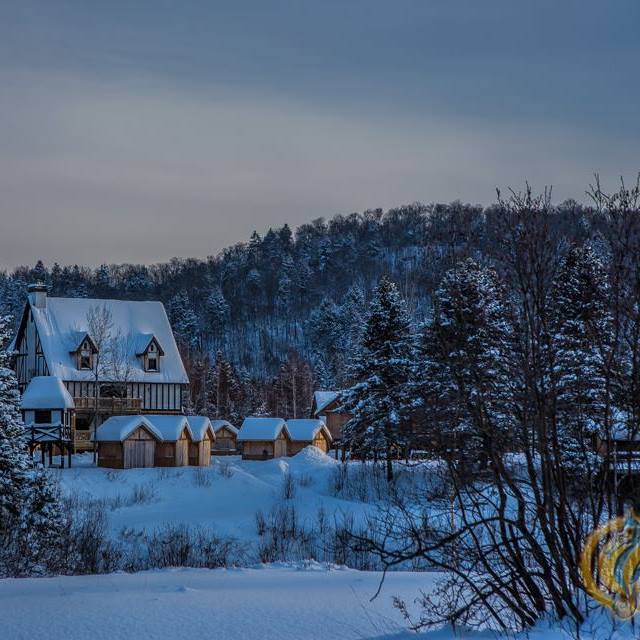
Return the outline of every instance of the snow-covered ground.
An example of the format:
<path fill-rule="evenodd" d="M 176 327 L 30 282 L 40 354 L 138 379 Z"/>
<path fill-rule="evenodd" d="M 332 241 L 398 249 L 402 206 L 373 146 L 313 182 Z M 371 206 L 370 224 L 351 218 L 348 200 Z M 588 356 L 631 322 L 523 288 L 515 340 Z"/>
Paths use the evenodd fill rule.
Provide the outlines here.
<path fill-rule="evenodd" d="M 372 507 L 361 502 L 340 499 L 330 495 L 329 486 L 334 467 L 340 463 L 313 448 L 309 448 L 294 457 L 265 461 L 244 461 L 237 457 L 213 457 L 211 467 L 194 467 L 111 470 L 93 466 L 91 454 L 75 455 L 71 469 L 50 471 L 58 477 L 63 493 L 75 493 L 84 498 L 104 500 L 111 530 L 116 533 L 124 528 L 152 530 L 172 522 L 210 528 L 219 534 L 244 539 L 257 537 L 255 514 L 259 510 L 267 514 L 275 505 L 283 503 L 283 481 L 288 472 L 294 480 L 294 503 L 302 522 L 315 520 L 321 505 L 328 514 L 352 513 L 357 519 L 363 517 Z"/>
<path fill-rule="evenodd" d="M 182 568 L 85 576 L 0 580 L 0 640 L 47 639 L 169 640 L 174 638 L 235 640 L 380 639 L 415 637 L 405 630 L 407 624 L 393 606 L 393 597 L 400 597 L 413 609 L 415 597 L 432 589 L 438 576 L 432 573 L 398 572 L 387 574 L 379 597 L 371 601 L 380 583 L 381 573 L 331 567 L 310 562 L 212 570 Z M 332 487 L 339 463 L 314 449 L 307 449 L 294 457 L 264 462 L 215 457 L 210 468 L 138 469 L 119 471 L 94 467 L 90 454 L 75 456 L 72 469 L 51 469 L 65 494 L 103 502 L 111 534 L 117 538 L 122 531 L 151 531 L 173 523 L 202 527 L 236 538 L 244 549 L 259 541 L 255 515 L 259 510 L 265 513 L 284 503 L 295 506 L 300 519 L 314 523 L 320 508 L 328 515 L 349 513 L 362 522 L 369 511 L 375 508 L 366 497 L 347 499 L 336 497 Z M 584 639 L 631 638 L 628 624 L 612 635 L 607 613 L 580 633 Z M 527 640 L 555 640 L 571 637 L 557 627 L 528 633 Z M 426 634 L 433 640 L 452 640 L 454 635 L 448 628 Z M 487 640 L 496 636 L 465 631 L 456 635 Z M 293 478 L 293 495 L 285 497 L 283 489 L 287 477 Z"/>
<path fill-rule="evenodd" d="M 163 640 L 187 638 L 191 640 L 287 640 L 339 640 L 394 637 L 403 631 L 403 621 L 392 605 L 392 597 L 396 595 L 412 600 L 421 588 L 428 589 L 432 581 L 428 574 L 398 573 L 387 576 L 379 598 L 369 602 L 378 587 L 380 574 L 341 569 L 329 570 L 314 566 L 303 569 L 282 567 L 228 570 L 181 569 L 95 576 L 0 580 L 0 637 L 4 640 L 37 640 L 42 638 L 72 640 Z"/>

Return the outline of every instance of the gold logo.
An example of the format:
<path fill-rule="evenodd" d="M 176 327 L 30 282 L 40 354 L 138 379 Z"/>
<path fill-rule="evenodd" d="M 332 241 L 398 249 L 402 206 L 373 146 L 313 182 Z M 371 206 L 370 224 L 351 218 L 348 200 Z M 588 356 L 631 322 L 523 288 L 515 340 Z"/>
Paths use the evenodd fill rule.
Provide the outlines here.
<path fill-rule="evenodd" d="M 580 568 L 586 590 L 596 601 L 609 608 L 618 616 L 624 619 L 629 619 L 640 610 L 640 584 L 638 580 L 640 576 L 640 518 L 632 508 L 623 516 L 613 519 L 596 529 L 588 536 L 581 555 Z"/>

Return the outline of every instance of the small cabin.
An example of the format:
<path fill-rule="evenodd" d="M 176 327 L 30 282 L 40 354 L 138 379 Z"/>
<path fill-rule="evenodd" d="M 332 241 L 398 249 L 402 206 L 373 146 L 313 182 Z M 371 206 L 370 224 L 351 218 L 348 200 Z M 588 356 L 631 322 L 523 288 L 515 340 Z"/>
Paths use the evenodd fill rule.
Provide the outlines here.
<path fill-rule="evenodd" d="M 212 451 L 212 455 L 235 455 L 238 451 L 237 437 L 239 430 L 226 420 L 212 420 L 212 424 L 215 434 L 215 442 Z"/>
<path fill-rule="evenodd" d="M 210 464 L 211 442 L 216 438 L 208 419 L 199 416 L 159 415 L 149 414 L 141 416 L 114 416 L 105 421 L 96 431 L 96 439 L 98 455 L 98 466 L 117 468 L 150 467 L 174 467 L 192 465 L 205 466 Z"/>
<path fill-rule="evenodd" d="M 327 453 L 331 446 L 332 438 L 330 433 L 324 422 L 318 419 L 294 419 L 287 420 L 286 424 L 290 439 L 288 450 L 288 455 L 293 456 L 308 446 L 315 446 L 323 452 Z"/>
<path fill-rule="evenodd" d="M 211 462 L 212 449 L 216 440 L 216 436 L 211 421 L 206 416 L 187 416 L 187 420 L 191 429 L 193 436 L 193 440 L 189 446 L 189 464 L 193 466 L 209 466 Z"/>
<path fill-rule="evenodd" d="M 63 455 L 67 453 L 70 467 L 73 442 L 73 430 L 75 419 L 75 406 L 74 401 L 61 379 L 54 376 L 37 376 L 32 378 L 25 390 L 21 400 L 21 407 L 22 417 L 30 440 L 29 445 L 31 453 L 39 446 L 44 462 L 45 450 L 49 452 L 50 462 L 53 455 L 59 453 Z"/>
<path fill-rule="evenodd" d="M 312 417 L 323 421 L 330 433 L 333 441 L 339 441 L 342 436 L 343 427 L 348 422 L 352 415 L 340 408 L 340 393 L 336 391 L 314 391 L 311 413 Z"/>
<path fill-rule="evenodd" d="M 98 466 L 103 467 L 124 469 L 142 467 L 155 467 L 156 448 L 162 441 L 162 435 L 150 421 L 144 416 L 113 416 L 107 420 L 96 430 L 95 439 L 97 444 Z"/>
<path fill-rule="evenodd" d="M 146 416 L 161 434 L 162 441 L 156 446 L 155 461 L 155 467 L 173 467 L 188 466 L 190 447 L 196 440 L 191 430 L 189 422 L 185 416 L 165 414 L 166 415 L 152 415 Z"/>
<path fill-rule="evenodd" d="M 247 417 L 237 435 L 237 441 L 242 448 L 242 458 L 250 460 L 263 460 L 287 456 L 290 440 L 285 421 L 280 418 L 254 417 Z"/>

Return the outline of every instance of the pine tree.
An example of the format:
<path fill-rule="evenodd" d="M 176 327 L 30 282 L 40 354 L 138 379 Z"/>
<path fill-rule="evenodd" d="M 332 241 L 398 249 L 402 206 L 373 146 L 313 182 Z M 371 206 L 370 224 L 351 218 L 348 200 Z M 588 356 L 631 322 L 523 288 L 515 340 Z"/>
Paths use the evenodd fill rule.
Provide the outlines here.
<path fill-rule="evenodd" d="M 20 400 L 17 381 L 13 372 L 8 366 L 6 344 L 8 339 L 10 322 L 9 318 L 0 318 L 0 573 L 15 575 L 24 575 L 45 570 L 54 566 L 61 550 L 58 545 L 64 526 L 64 520 L 57 492 L 42 469 L 36 469 L 27 451 L 27 439 L 19 408 Z"/>
<path fill-rule="evenodd" d="M 614 343 L 613 321 L 609 306 L 610 291 L 606 271 L 601 261 L 589 245 L 571 248 L 564 260 L 552 286 L 552 312 L 551 333 L 552 381 L 555 390 L 557 418 L 557 439 L 554 443 L 563 469 L 580 479 L 590 472 L 594 473 L 598 461 L 592 446 L 593 436 L 606 437 L 608 416 L 612 413 L 616 400 L 612 393 L 615 387 L 607 382 L 607 358 Z"/>
<path fill-rule="evenodd" d="M 377 286 L 366 323 L 361 346 L 361 352 L 353 368 L 352 376 L 356 383 L 342 394 L 343 406 L 354 415 L 344 427 L 344 439 L 346 445 L 365 454 L 384 455 L 386 459 L 386 474 L 389 481 L 393 478 L 392 456 L 397 447 L 407 447 L 410 441 L 410 431 L 407 410 L 408 402 L 407 387 L 412 375 L 414 352 L 410 322 L 405 305 L 395 284 L 383 277 Z"/>
<path fill-rule="evenodd" d="M 187 292 L 183 289 L 173 296 L 168 305 L 168 311 L 174 333 L 180 345 L 189 349 L 196 348 L 199 342 L 198 320 L 190 301 Z"/>
<path fill-rule="evenodd" d="M 468 258 L 446 273 L 435 295 L 435 314 L 432 324 L 427 327 L 424 334 L 421 357 L 418 361 L 416 375 L 419 396 L 423 401 L 424 426 L 428 440 L 437 439 L 447 448 L 455 443 L 467 459 L 479 463 L 483 468 L 488 448 L 500 448 L 504 450 L 508 447 L 512 431 L 509 410 L 509 398 L 516 381 L 511 378 L 509 365 L 513 352 L 512 328 L 509 310 L 501 284 L 495 271 L 481 266 Z"/>

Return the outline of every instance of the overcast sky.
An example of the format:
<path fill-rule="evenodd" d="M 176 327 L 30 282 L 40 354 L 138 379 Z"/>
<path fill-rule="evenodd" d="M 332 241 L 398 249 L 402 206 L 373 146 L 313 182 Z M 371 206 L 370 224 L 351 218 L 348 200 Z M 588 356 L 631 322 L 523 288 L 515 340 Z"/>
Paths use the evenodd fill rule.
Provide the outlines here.
<path fill-rule="evenodd" d="M 571 197 L 581 200 L 594 171 L 611 187 L 621 174 L 631 179 L 640 168 L 639 123 L 640 2 L 636 0 L 392 0 L 235 0 L 227 2 L 180 0 L 126 1 L 0 0 L 0 266 L 45 263 L 157 262 L 176 256 L 205 257 L 258 231 L 287 222 L 294 227 L 317 217 L 406 203 L 460 200 L 486 204 L 494 200 L 496 186 L 553 185 L 556 201 Z"/>

